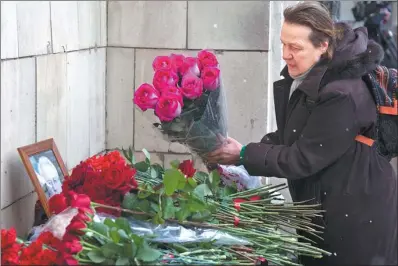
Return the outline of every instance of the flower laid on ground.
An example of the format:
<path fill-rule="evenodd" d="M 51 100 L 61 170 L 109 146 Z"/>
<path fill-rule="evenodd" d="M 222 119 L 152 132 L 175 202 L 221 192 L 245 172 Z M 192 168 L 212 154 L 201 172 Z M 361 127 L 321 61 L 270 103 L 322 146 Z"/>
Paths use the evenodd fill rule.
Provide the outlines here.
<path fill-rule="evenodd" d="M 185 160 L 179 164 L 178 168 L 185 176 L 190 178 L 193 177 L 196 172 L 196 168 L 195 170 L 193 162 L 192 160 Z"/>
<path fill-rule="evenodd" d="M 21 245 L 16 242 L 17 238 L 17 236 L 15 228 L 11 228 L 10 230 L 1 229 L 1 265 L 14 265 L 18 264 L 19 259 L 18 254 L 21 248 Z"/>
<path fill-rule="evenodd" d="M 71 175 L 66 177 L 63 186 L 63 194 L 55 195 L 49 201 L 55 201 L 58 203 L 53 205 L 52 213 L 59 213 L 65 206 L 69 206 L 68 200 L 71 200 L 71 195 L 78 194 L 87 194 L 91 200 L 98 203 L 105 203 L 111 206 L 120 206 L 123 199 L 124 194 L 136 188 L 138 185 L 135 179 L 136 170 L 126 163 L 125 159 L 120 154 L 118 150 L 104 155 L 91 157 L 74 168 Z M 115 211 L 109 210 L 102 210 L 115 215 Z"/>
<path fill-rule="evenodd" d="M 54 214 L 39 232 L 39 236 L 31 242 L 23 242 L 17 239 L 15 230 L 2 230 L 2 263 L 10 265 L 189 265 L 252 265 L 259 262 L 263 264 L 268 261 L 278 265 L 300 265 L 290 259 L 294 256 L 311 256 L 317 258 L 331 254 L 312 245 L 309 239 L 298 240 L 298 236 L 290 232 L 282 233 L 276 229 L 281 226 L 303 230 L 317 237 L 318 230 L 308 219 L 322 212 L 315 206 L 308 206 L 297 203 L 277 205 L 270 203 L 276 192 L 283 186 L 269 186 L 238 192 L 234 187 L 223 185 L 217 169 L 208 174 L 194 169 L 192 160 L 176 161 L 171 162 L 171 168 L 164 168 L 157 164 L 151 164 L 149 152 L 142 150 L 147 157 L 144 161 L 136 162 L 131 148 L 127 151 L 123 150 L 124 158 L 116 151 L 100 156 L 92 157 L 78 165 L 73 171 L 72 178 L 65 180 L 64 191 L 50 199 L 49 207 Z M 111 206 L 108 202 L 98 203 L 82 192 L 87 179 L 91 180 L 97 173 L 105 180 L 105 175 L 113 165 L 122 165 L 120 159 L 125 161 L 125 166 L 135 170 L 136 187 L 123 195 L 121 193 L 121 206 Z M 213 230 L 211 234 L 222 234 L 226 239 L 209 237 L 186 240 L 170 241 L 170 232 L 167 233 L 167 241 L 156 240 L 158 233 L 162 234 L 169 230 L 175 231 L 178 226 L 180 231 L 192 230 L 199 232 Z M 128 178 L 121 181 L 107 183 L 103 181 L 102 185 L 115 193 L 130 182 Z M 217 241 L 228 241 L 218 246 Z M 114 215 L 109 216 L 109 211 L 113 211 Z M 153 227 L 153 231 L 147 229 Z"/>

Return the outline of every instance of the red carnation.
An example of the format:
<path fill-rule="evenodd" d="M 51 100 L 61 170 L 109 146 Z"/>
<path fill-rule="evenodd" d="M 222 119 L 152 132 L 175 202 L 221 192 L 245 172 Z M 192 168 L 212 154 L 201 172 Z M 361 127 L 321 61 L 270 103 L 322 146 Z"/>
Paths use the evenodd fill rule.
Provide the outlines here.
<path fill-rule="evenodd" d="M 16 242 L 17 235 L 16 232 L 15 228 L 12 228 L 8 230 L 4 229 L 1 229 L 1 248 L 2 250 L 8 247 L 9 247 Z"/>
<path fill-rule="evenodd" d="M 41 244 L 44 244 L 55 249 L 58 249 L 62 244 L 61 240 L 60 240 L 54 236 L 51 232 L 47 231 L 40 234 L 36 241 L 37 242 Z"/>
<path fill-rule="evenodd" d="M 36 241 L 34 242 L 33 242 L 27 247 L 23 249 L 22 250 L 20 257 L 20 261 L 19 264 L 22 265 L 32 265 L 38 262 L 35 262 L 35 259 L 38 255 L 43 249 L 42 247 L 42 243 Z"/>
<path fill-rule="evenodd" d="M 184 160 L 179 166 L 179 170 L 187 177 L 193 177 L 196 172 L 196 169 L 194 168 L 193 161 L 191 160 Z"/>
<path fill-rule="evenodd" d="M 17 237 L 16 236 L 16 232 L 15 228 L 11 228 L 10 230 L 2 229 L 1 230 L 1 265 L 17 265 L 19 261 L 19 259 L 18 254 L 21 248 L 21 245 L 17 244 L 16 241 Z"/>

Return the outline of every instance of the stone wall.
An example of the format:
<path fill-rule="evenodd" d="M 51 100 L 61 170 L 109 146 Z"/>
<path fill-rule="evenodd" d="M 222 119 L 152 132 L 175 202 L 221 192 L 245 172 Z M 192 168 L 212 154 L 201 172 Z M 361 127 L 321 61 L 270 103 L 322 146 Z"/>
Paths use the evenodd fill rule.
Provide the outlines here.
<path fill-rule="evenodd" d="M 144 147 L 151 152 L 153 160 L 168 166 L 171 160 L 191 158 L 188 151 L 184 146 L 167 142 L 158 131 L 153 129 L 152 124 L 157 119 L 150 110 L 144 113 L 133 106 L 132 100 L 134 89 L 144 82 L 152 83 L 152 62 L 156 55 L 165 55 L 172 53 L 196 54 L 199 49 L 208 48 L 215 49 L 220 62 L 223 80 L 227 96 L 229 128 L 229 134 L 241 142 L 258 141 L 265 133 L 267 124 L 268 78 L 268 49 L 269 2 L 259 1 L 110 1 L 108 9 L 107 87 L 107 120 L 106 148 L 112 148 L 133 146 L 138 155 Z M 201 168 L 201 164 L 197 161 L 197 166 Z"/>
<path fill-rule="evenodd" d="M 34 207 L 37 197 L 29 178 L 17 152 L 16 148 L 53 137 L 68 169 L 72 168 L 81 160 L 105 149 L 105 113 L 106 7 L 106 2 L 90 1 L 51 2 L 47 1 L 1 1 L 1 228 L 15 227 L 20 235 L 24 235 L 33 225 Z"/>

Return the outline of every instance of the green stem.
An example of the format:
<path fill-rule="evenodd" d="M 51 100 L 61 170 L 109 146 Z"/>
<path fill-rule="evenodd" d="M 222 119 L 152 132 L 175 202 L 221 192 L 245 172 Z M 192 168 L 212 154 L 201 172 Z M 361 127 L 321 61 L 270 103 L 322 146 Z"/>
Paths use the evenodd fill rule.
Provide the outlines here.
<path fill-rule="evenodd" d="M 88 263 L 90 265 L 94 263 L 90 260 L 82 259 L 83 258 L 78 258 L 78 261 L 84 263 Z"/>
<path fill-rule="evenodd" d="M 89 248 L 96 249 L 101 249 L 99 247 L 89 243 L 83 240 L 82 240 L 79 242 L 83 244 L 83 246 L 91 247 Z"/>
<path fill-rule="evenodd" d="M 99 236 L 106 239 L 106 240 L 111 241 L 113 240 L 108 237 L 100 233 L 89 228 L 87 228 L 82 230 L 84 232 L 90 232 Z"/>
<path fill-rule="evenodd" d="M 93 249 L 86 247 L 83 246 L 82 249 L 84 251 L 92 251 Z"/>

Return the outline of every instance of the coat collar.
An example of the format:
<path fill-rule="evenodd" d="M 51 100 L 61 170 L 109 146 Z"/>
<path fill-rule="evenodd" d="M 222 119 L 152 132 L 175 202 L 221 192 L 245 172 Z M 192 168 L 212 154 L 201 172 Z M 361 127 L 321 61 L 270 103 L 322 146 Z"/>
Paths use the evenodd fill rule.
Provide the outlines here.
<path fill-rule="evenodd" d="M 298 85 L 297 89 L 302 91 L 303 92 L 312 100 L 316 101 L 318 97 L 319 91 L 321 86 L 320 86 L 323 78 L 325 74 L 328 69 L 328 65 L 327 60 L 322 60 L 316 64 L 310 71 L 299 86 Z M 289 75 L 287 66 L 285 66 L 281 72 L 281 76 L 284 76 L 286 80 L 287 79 L 291 81 L 293 80 L 290 75 Z"/>

